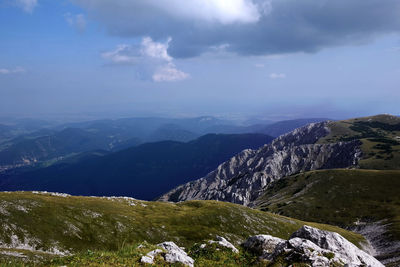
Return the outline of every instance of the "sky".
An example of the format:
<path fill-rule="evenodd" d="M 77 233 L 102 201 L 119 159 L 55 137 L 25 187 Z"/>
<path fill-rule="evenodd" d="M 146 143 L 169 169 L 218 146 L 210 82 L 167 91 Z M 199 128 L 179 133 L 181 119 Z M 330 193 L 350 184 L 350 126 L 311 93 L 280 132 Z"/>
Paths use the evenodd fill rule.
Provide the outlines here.
<path fill-rule="evenodd" d="M 37 117 L 74 117 L 170 116 L 174 117 L 210 115 L 231 118 L 258 116 L 267 119 L 286 119 L 306 117 L 320 117 L 336 119 L 385 113 L 400 114 L 400 0 L 394 0 L 133 0 L 0 0 L 0 116 Z"/>

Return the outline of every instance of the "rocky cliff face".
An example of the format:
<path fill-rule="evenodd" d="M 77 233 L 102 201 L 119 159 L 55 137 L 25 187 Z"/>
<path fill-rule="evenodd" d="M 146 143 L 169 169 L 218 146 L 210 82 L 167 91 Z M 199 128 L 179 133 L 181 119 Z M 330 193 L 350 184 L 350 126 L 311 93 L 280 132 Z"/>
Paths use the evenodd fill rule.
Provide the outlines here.
<path fill-rule="evenodd" d="M 305 225 L 297 231 L 292 234 L 288 241 L 268 235 L 258 235 L 249 238 L 243 245 L 246 249 L 253 251 L 261 259 L 270 261 L 274 264 L 283 258 L 289 263 L 298 262 L 305 263 L 312 266 L 327 266 L 378 267 L 385 266 L 372 256 L 360 249 L 337 233 L 321 230 Z"/>
<path fill-rule="evenodd" d="M 319 169 L 356 167 L 361 156 L 360 141 L 341 142 L 329 144 L 316 144 L 319 139 L 329 134 L 328 122 L 320 122 L 307 125 L 277 138 L 271 143 L 257 150 L 245 150 L 221 165 L 215 170 L 202 178 L 180 186 L 164 195 L 159 199 L 166 201 L 182 201 L 195 199 L 228 201 L 239 204 L 248 205 L 260 195 L 263 190 L 267 188 L 270 183 L 278 179 L 300 172 Z"/>

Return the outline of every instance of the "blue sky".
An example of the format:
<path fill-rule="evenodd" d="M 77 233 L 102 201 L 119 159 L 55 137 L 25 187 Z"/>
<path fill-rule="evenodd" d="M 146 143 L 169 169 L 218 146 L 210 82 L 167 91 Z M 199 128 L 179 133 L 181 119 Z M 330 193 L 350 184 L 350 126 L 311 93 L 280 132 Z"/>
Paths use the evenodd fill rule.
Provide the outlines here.
<path fill-rule="evenodd" d="M 79 115 L 103 117 L 134 116 L 185 116 L 212 115 L 229 117 L 260 116 L 270 119 L 306 117 L 321 117 L 340 118 L 385 113 L 400 114 L 400 0 L 339 0 L 335 1 L 321 0 L 190 0 L 0 0 L 0 116 L 56 116 Z"/>

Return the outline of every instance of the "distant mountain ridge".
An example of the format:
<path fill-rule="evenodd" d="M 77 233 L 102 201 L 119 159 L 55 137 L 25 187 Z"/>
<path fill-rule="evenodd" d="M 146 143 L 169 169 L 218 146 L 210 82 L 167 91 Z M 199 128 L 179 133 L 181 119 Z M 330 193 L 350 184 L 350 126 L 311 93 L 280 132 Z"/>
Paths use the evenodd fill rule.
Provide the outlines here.
<path fill-rule="evenodd" d="M 272 123 L 268 125 L 263 127 L 260 132 L 271 136 L 277 137 L 284 134 L 288 133 L 293 130 L 311 123 L 316 123 L 325 121 L 329 121 L 329 119 L 327 118 L 305 118 L 303 119 L 285 120 Z"/>
<path fill-rule="evenodd" d="M 89 154 L 82 159 L 71 162 L 65 160 L 46 168 L 29 171 L 11 171 L 0 176 L 0 190 L 34 190 L 64 192 L 79 195 L 93 195 L 104 196 L 121 195 L 150 200 L 155 198 L 176 186 L 197 177 L 201 177 L 235 154 L 247 148 L 257 148 L 270 142 L 273 138 L 266 135 L 258 134 L 224 135 L 209 134 L 187 143 L 171 141 L 165 141 L 145 144 L 102 156 Z"/>
<path fill-rule="evenodd" d="M 110 142 L 113 140 L 104 136 L 100 136 L 81 129 L 73 128 L 67 128 L 59 132 L 53 134 L 37 137 L 30 139 L 24 139 L 6 148 L 0 152 L 0 161 L 2 165 L 11 165 L 21 163 L 29 164 L 68 155 L 74 153 L 78 153 L 84 151 L 88 151 L 96 149 L 109 149 Z"/>
<path fill-rule="evenodd" d="M 51 128 L 44 128 L 15 137 L 2 142 L 0 137 L 0 169 L 10 169 L 20 166 L 27 166 L 43 164 L 47 165 L 77 154 L 94 150 L 106 150 L 114 152 L 148 142 L 169 141 L 187 142 L 208 133 L 225 134 L 260 133 L 275 136 L 309 122 L 319 121 L 322 119 L 302 119 L 278 122 L 268 125 L 239 126 L 229 121 L 210 117 L 199 117 L 184 119 L 152 118 L 132 118 L 112 120 L 101 120 L 66 124 Z M 0 135 L 11 138 L 12 134 L 8 130 L 15 132 L 12 127 L 4 126 L 4 131 L 0 131 Z M 26 129 L 37 129 L 39 121 L 34 123 L 28 120 Z M 45 123 L 42 125 L 50 125 Z"/>

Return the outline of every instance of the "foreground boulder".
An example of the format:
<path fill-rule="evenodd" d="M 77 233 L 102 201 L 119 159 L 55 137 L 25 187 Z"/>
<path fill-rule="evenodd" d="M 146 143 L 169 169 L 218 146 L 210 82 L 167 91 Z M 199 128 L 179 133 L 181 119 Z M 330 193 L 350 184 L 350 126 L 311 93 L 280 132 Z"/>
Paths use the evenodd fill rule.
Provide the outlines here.
<path fill-rule="evenodd" d="M 160 249 L 156 249 L 156 250 L 151 251 L 144 256 L 141 257 L 141 262 L 143 263 L 152 264 L 154 263 L 154 259 L 157 254 L 163 253 L 164 252 Z"/>
<path fill-rule="evenodd" d="M 289 240 L 285 240 L 266 235 L 260 235 L 251 237 L 242 245 L 246 248 L 258 254 L 261 259 L 267 260 L 273 262 L 282 258 L 289 263 L 298 262 L 306 263 L 312 266 L 344 266 L 359 267 L 363 266 L 374 267 L 383 267 L 384 265 L 370 255 L 360 249 L 337 233 L 321 230 L 308 226 L 304 226 L 292 234 Z"/>
<path fill-rule="evenodd" d="M 167 252 L 164 256 L 166 262 L 171 263 L 175 263 L 179 262 L 183 264 L 188 266 L 193 267 L 194 261 L 191 257 L 188 256 L 186 252 L 179 247 L 173 242 L 164 242 L 160 244 L 157 245 L 167 251 Z"/>
<path fill-rule="evenodd" d="M 158 249 L 151 251 L 141 258 L 141 262 L 144 263 L 150 264 L 154 264 L 154 259 L 157 254 L 162 254 L 165 261 L 169 263 L 181 263 L 187 266 L 192 267 L 194 266 L 194 260 L 190 257 L 187 254 L 184 250 L 179 247 L 173 242 L 164 242 L 156 245 L 164 250 Z"/>
<path fill-rule="evenodd" d="M 232 250 L 232 252 L 237 253 L 239 253 L 239 250 L 223 237 L 219 236 L 216 236 L 216 239 L 218 240 L 214 241 L 213 240 L 207 241 L 211 244 L 215 244 L 213 243 L 220 245 L 220 246 L 228 248 Z"/>
<path fill-rule="evenodd" d="M 340 255 L 340 257 L 350 263 L 358 265 L 377 266 L 383 266 L 373 257 L 365 252 L 361 250 L 353 244 L 337 233 L 327 231 L 323 231 L 312 227 L 304 226 L 292 234 L 291 238 L 301 238 L 309 240 L 315 244 L 319 247 L 323 249 L 329 250 Z"/>
<path fill-rule="evenodd" d="M 268 235 L 257 235 L 247 239 L 243 246 L 257 254 L 262 255 L 262 258 L 267 258 L 268 255 L 273 253 L 274 252 L 277 245 L 286 241 L 282 239 Z"/>

